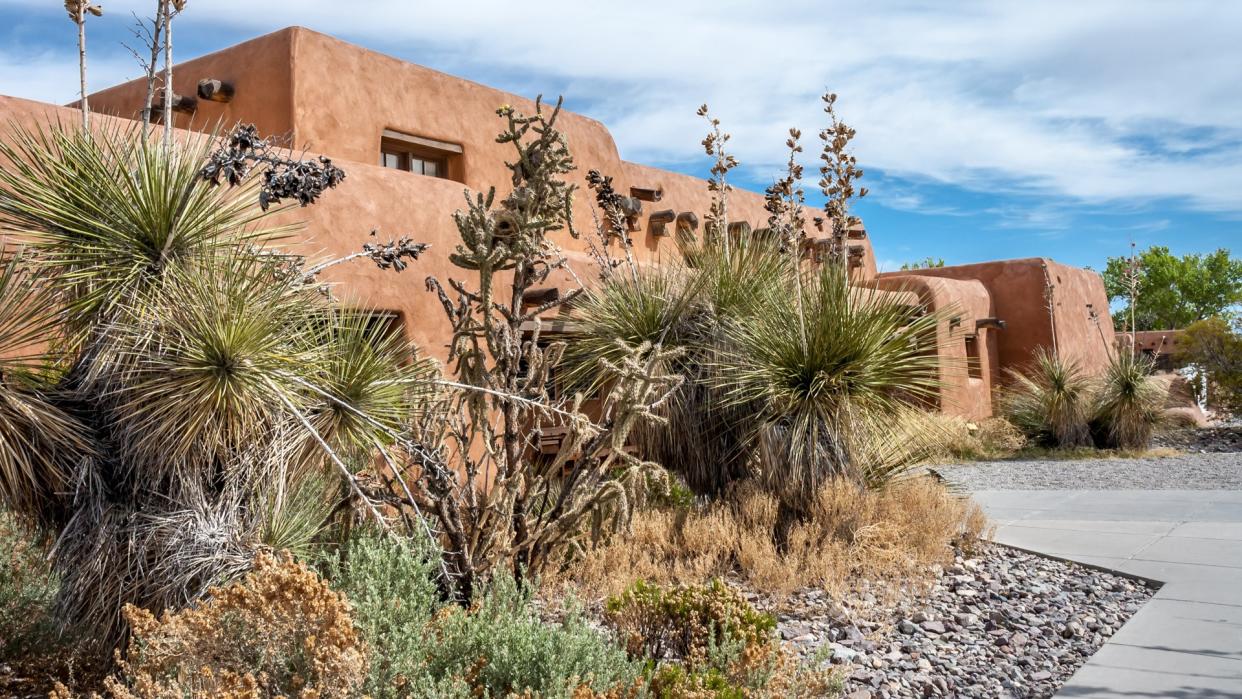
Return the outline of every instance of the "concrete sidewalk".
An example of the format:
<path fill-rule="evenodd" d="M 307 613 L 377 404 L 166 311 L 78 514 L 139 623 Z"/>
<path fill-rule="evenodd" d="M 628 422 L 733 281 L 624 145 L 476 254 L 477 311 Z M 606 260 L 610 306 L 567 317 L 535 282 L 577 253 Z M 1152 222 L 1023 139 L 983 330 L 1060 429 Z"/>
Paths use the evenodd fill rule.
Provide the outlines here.
<path fill-rule="evenodd" d="M 974 492 L 974 496 L 997 524 L 996 541 L 1044 554 L 1100 566 L 1165 583 L 1159 592 L 1094 655 L 1057 694 L 1062 697 L 1242 698 L 1242 491 L 1208 490 L 1010 490 Z"/>

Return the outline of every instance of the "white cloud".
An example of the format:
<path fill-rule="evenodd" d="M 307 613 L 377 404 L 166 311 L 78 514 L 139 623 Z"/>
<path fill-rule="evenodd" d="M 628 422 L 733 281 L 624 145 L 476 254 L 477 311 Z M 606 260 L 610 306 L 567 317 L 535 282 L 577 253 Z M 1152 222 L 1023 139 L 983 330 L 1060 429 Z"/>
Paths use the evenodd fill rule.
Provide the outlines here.
<path fill-rule="evenodd" d="M 1022 192 L 1092 204 L 1170 197 L 1198 209 L 1242 212 L 1242 52 L 1235 47 L 1242 32 L 1242 3 L 1109 0 L 1025 3 L 939 2 L 856 3 L 803 0 L 761 3 L 633 0 L 623 3 L 469 1 L 446 3 L 381 0 L 345 4 L 336 0 L 198 0 L 188 8 L 183 31 L 204 31 L 221 26 L 257 33 L 296 23 L 502 86 L 571 90 L 575 103 L 610 126 L 626 158 L 670 163 L 696 158 L 703 125 L 692 112 L 706 101 L 734 134 L 733 144 L 752 174 L 764 178 L 778 167 L 786 127 L 800 125 L 813 152 L 815 131 L 822 123 L 817 94 L 827 87 L 841 94 L 840 111 L 859 131 L 857 152 L 864 165 L 913 179 L 952 184 L 981 191 Z M 38 95 L 57 73 L 49 70 L 46 79 L 22 76 L 10 56 L 0 56 L 0 78 L 5 91 Z M 1052 205 L 1013 215 L 1013 224 L 1053 225 L 1059 220 Z M 113 0 L 111 14 L 148 11 L 149 1 Z M 41 0 L 5 0 L 0 6 L 47 7 Z"/>

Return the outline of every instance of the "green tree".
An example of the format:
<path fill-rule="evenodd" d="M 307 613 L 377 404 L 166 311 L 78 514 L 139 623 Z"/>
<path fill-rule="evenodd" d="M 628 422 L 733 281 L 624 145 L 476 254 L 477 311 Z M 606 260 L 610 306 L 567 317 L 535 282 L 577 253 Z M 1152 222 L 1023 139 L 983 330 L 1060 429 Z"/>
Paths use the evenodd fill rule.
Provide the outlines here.
<path fill-rule="evenodd" d="M 907 271 L 911 270 L 937 268 L 945 267 L 945 261 L 941 258 L 934 258 L 929 256 L 920 261 L 902 263 L 901 271 Z"/>
<path fill-rule="evenodd" d="M 1206 373 L 1209 383 L 1208 400 L 1210 407 L 1234 414 L 1242 414 L 1242 320 L 1235 319 L 1232 324 L 1219 316 L 1192 323 L 1182 336 L 1177 351 L 1179 360 L 1199 367 Z"/>
<path fill-rule="evenodd" d="M 1134 324 L 1138 330 L 1183 328 L 1197 321 L 1214 316 L 1228 315 L 1242 300 L 1242 259 L 1232 258 L 1229 250 L 1222 248 L 1208 254 L 1173 255 L 1165 246 L 1154 246 L 1138 255 L 1137 300 L 1135 304 Z M 1116 326 L 1129 329 L 1131 295 L 1127 281 L 1130 257 L 1109 257 L 1103 277 L 1110 302 L 1119 299 L 1125 300 L 1125 306 L 1113 314 Z"/>

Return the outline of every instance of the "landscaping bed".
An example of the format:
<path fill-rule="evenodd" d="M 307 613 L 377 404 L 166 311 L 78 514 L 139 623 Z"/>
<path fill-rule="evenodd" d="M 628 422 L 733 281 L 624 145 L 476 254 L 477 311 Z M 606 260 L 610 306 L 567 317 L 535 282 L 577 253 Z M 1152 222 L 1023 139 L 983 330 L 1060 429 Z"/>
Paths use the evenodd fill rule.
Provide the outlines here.
<path fill-rule="evenodd" d="M 851 699 L 938 696 L 979 697 L 1050 697 L 1155 591 L 1134 580 L 992 544 L 979 544 L 971 554 L 959 551 L 953 564 L 941 570 L 928 591 L 893 602 L 874 594 L 851 595 L 844 607 L 820 590 L 803 590 L 774 608 L 785 644 L 807 659 L 837 664 L 846 675 L 845 695 Z M 765 607 L 763 599 L 754 599 L 756 606 Z"/>
<path fill-rule="evenodd" d="M 1156 435 L 1154 443 L 1159 446 L 1177 449 L 1181 451 L 1203 453 L 1233 453 L 1242 452 L 1242 423 L 1222 426 L 1203 428 L 1192 428 L 1172 430 Z"/>

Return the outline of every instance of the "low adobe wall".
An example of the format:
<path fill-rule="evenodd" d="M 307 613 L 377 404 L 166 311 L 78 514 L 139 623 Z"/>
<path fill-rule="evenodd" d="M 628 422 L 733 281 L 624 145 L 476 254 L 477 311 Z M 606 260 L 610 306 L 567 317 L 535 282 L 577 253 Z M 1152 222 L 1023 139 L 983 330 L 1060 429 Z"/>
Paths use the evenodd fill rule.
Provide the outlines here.
<path fill-rule="evenodd" d="M 1006 329 L 996 334 L 999 369 L 1022 369 L 1030 363 L 1037 349 L 1056 347 L 1063 357 L 1077 361 L 1088 374 L 1099 375 L 1107 366 L 1115 338 L 1106 294 L 1101 277 L 1093 271 L 1067 266 L 1046 258 L 1027 258 L 918 270 L 918 275 L 963 280 L 979 280 L 991 295 L 996 316 L 1006 322 Z M 1047 291 L 1052 288 L 1053 313 L 1049 312 Z M 909 273 L 883 273 L 879 278 L 894 277 Z"/>

